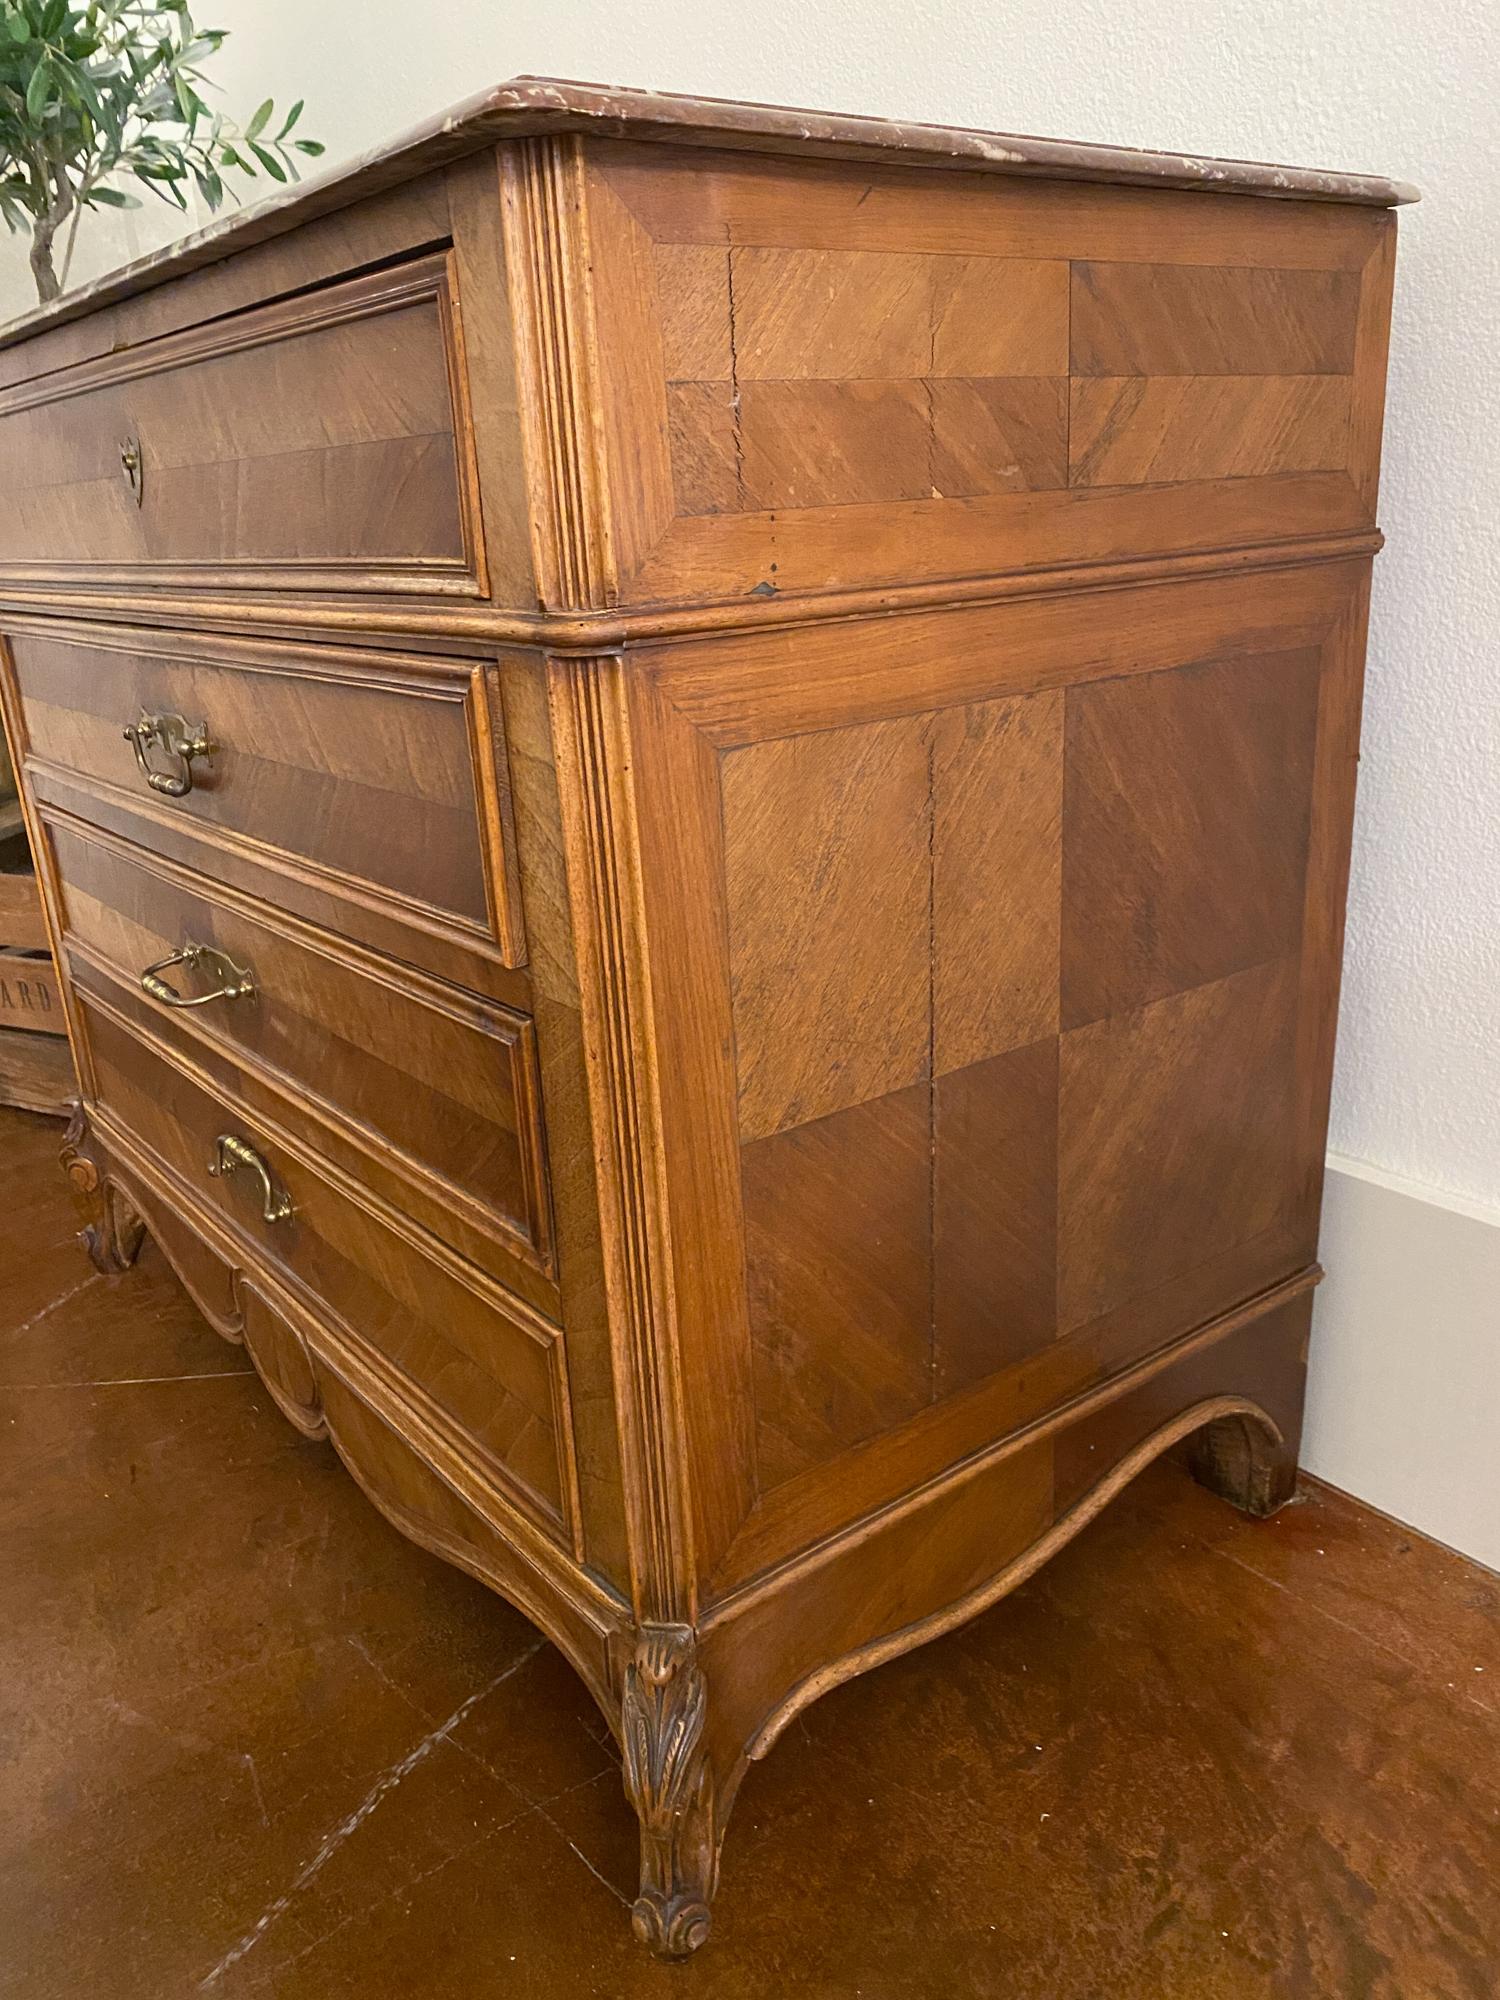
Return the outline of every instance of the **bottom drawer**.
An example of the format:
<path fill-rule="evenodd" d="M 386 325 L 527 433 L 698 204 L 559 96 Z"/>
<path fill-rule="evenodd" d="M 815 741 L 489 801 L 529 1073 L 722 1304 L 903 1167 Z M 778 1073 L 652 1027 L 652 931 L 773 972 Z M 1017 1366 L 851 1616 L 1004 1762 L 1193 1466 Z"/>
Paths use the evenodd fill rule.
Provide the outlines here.
<path fill-rule="evenodd" d="M 80 992 L 79 1003 L 100 1106 L 149 1156 L 205 1197 L 246 1247 L 246 1264 L 271 1273 L 323 1320 L 376 1351 L 487 1453 L 507 1486 L 550 1526 L 563 1528 L 567 1510 L 562 1448 L 566 1411 L 559 1338 L 540 1320 L 530 1323 L 462 1281 L 434 1242 L 430 1249 L 360 1200 L 361 1193 L 303 1141 L 262 1123 L 254 1125 L 94 997 Z"/>

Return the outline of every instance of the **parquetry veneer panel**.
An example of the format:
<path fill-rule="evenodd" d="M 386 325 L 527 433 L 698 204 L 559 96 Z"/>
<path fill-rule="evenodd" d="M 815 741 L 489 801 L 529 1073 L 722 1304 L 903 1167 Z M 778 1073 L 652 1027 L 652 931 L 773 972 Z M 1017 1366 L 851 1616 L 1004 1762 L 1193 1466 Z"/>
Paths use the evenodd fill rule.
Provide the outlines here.
<path fill-rule="evenodd" d="M 287 195 L 0 333 L 0 699 L 30 822 L 82 1098 L 64 1153 L 99 1267 L 122 1270 L 148 1225 L 216 1328 L 245 1348 L 294 1425 L 330 1439 L 392 1521 L 514 1600 L 567 1653 L 614 1730 L 642 1841 L 637 1933 L 668 1956 L 704 1942 L 724 1828 L 746 1767 L 819 1692 L 981 1611 L 1060 1546 L 1150 1457 L 1190 1435 L 1200 1476 L 1252 1513 L 1279 1506 L 1295 1480 L 1337 997 L 1393 264 L 1395 183 L 520 81 L 330 184 Z"/>
<path fill-rule="evenodd" d="M 1069 345 L 1071 371 L 1078 376 L 1349 375 L 1354 371 L 1360 283 L 1351 271 L 1243 267 L 1223 268 L 1186 267 L 1167 263 L 1101 263 L 1078 261 L 1071 265 Z"/>
<path fill-rule="evenodd" d="M 1070 392 L 1069 477 L 1075 487 L 1124 487 L 1212 479 L 1247 479 L 1343 469 L 1347 466 L 1350 401 L 1348 381 L 1340 376 L 1254 376 L 1075 379 Z"/>
<path fill-rule="evenodd" d="M 1059 1317 L 1064 1330 L 1084 1324 L 1220 1252 L 1270 1231 L 1287 1206 L 1294 1159 L 1296 965 L 1278 960 L 1069 1032 L 1061 1039 L 1059 1127 Z"/>
<path fill-rule="evenodd" d="M 732 366 L 741 381 L 1065 374 L 1068 366 L 1068 268 L 1060 262 L 806 250 L 734 249 L 714 279 L 723 283 L 722 310 L 733 312 Z"/>
<path fill-rule="evenodd" d="M 637 423 L 617 425 L 600 471 L 635 554 L 613 577 L 622 602 L 714 595 L 716 578 L 743 575 L 742 589 L 779 590 L 945 576 L 1052 561 L 1255 543 L 1270 533 L 1340 532 L 1367 522 L 1374 433 L 1359 417 L 1375 357 L 1360 333 L 1383 316 L 1389 275 L 1373 218 L 1348 212 L 1318 228 L 1297 201 L 1238 220 L 1217 200 L 1157 199 L 1151 236 L 1136 194 L 1119 189 L 1038 189 L 1031 200 L 900 172 L 716 157 L 691 184 L 671 175 L 648 148 L 591 153 L 584 177 L 601 247 L 626 234 L 634 247 L 594 300 L 603 369 L 661 367 L 666 422 L 636 396 Z M 645 489 L 673 496 L 674 519 L 637 509 Z M 1142 488 L 1182 489 L 1147 506 Z"/>
<path fill-rule="evenodd" d="M 921 723 L 900 721 L 791 738 L 729 753 L 722 770 L 727 900 L 742 1134 L 755 1138 L 903 1087 L 927 1075 L 930 1045 L 927 888 L 931 849 L 928 741 Z"/>
<path fill-rule="evenodd" d="M 1065 698 L 1056 690 L 1017 698 L 943 709 L 932 726 L 932 1043 L 934 1068 L 941 1074 L 1040 1039 L 1057 1029 L 1061 906 Z"/>
<path fill-rule="evenodd" d="M 1057 1320 L 1058 1144 L 1058 1042 L 1049 1037 L 937 1077 L 931 1101 L 931 1186 L 934 1281 L 931 1308 L 933 1367 L 931 1394 L 934 1403 L 1043 1349 L 1055 1337 Z"/>
<path fill-rule="evenodd" d="M 1319 680 L 1319 656 L 1309 650 L 1203 663 L 1170 674 L 1140 675 L 1069 690 L 1067 701 L 1066 808 L 1068 834 L 1063 861 L 1062 1014 L 1066 1027 L 1077 1026 L 1295 951 L 1300 937 L 1312 797 Z"/>
<path fill-rule="evenodd" d="M 763 1491 L 914 1414 L 932 1398 L 932 1145 L 928 1090 L 923 1086 L 893 1093 L 746 1145 L 743 1156 L 750 1321 L 754 1345 L 758 1480 Z"/>

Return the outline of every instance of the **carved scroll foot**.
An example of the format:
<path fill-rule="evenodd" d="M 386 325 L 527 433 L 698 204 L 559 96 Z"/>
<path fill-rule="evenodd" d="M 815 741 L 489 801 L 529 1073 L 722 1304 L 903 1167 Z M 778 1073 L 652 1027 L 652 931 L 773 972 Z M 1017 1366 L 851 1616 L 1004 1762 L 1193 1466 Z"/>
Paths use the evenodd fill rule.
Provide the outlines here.
<path fill-rule="evenodd" d="M 662 1958 L 684 1958 L 707 1941 L 718 1858 L 713 1771 L 702 1742 L 707 1714 L 707 1683 L 695 1659 L 693 1633 L 685 1626 L 643 1626 L 633 1658 L 626 1667 L 622 1703 L 622 1740 L 625 1790 L 640 1819 L 640 1893 L 631 1913 L 635 1935 Z"/>
<path fill-rule="evenodd" d="M 1189 1460 L 1194 1476 L 1201 1484 L 1247 1514 L 1263 1519 L 1273 1514 L 1294 1496 L 1298 1468 L 1297 1441 L 1278 1439 L 1267 1423 L 1243 1413 L 1216 1419 L 1194 1435 L 1189 1444 Z"/>
<path fill-rule="evenodd" d="M 79 1104 L 70 1119 L 60 1157 L 84 1222 L 80 1237 L 95 1267 L 105 1275 L 126 1271 L 138 1256 L 145 1233 L 144 1223 L 119 1191 L 107 1178 L 107 1165 L 91 1135 L 85 1111 Z"/>

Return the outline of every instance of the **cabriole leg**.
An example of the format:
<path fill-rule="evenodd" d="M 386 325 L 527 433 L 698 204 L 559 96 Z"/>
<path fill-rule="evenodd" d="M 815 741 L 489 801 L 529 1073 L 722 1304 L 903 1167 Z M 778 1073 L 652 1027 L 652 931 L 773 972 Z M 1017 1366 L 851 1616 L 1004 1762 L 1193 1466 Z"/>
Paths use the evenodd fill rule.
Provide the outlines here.
<path fill-rule="evenodd" d="M 710 1935 L 710 1905 L 716 1883 L 718 1852 L 713 1771 L 703 1743 L 708 1701 L 707 1681 L 696 1662 L 692 1630 L 682 1625 L 642 1627 L 624 1678 L 621 1733 L 625 1790 L 640 1821 L 640 1893 L 631 1913 L 635 1934 L 661 1957 L 682 1958 L 697 1950 Z"/>
<path fill-rule="evenodd" d="M 1262 1518 L 1270 1516 L 1294 1496 L 1298 1467 L 1298 1437 L 1278 1439 L 1266 1423 L 1243 1413 L 1218 1418 L 1193 1435 L 1189 1445 L 1190 1466 L 1197 1481 L 1247 1514 Z"/>
<path fill-rule="evenodd" d="M 144 1223 L 117 1188 L 107 1179 L 107 1165 L 93 1140 L 82 1104 L 76 1106 L 67 1130 L 60 1157 L 85 1223 L 80 1236 L 95 1267 L 103 1274 L 122 1273 L 134 1263 L 144 1238 Z"/>

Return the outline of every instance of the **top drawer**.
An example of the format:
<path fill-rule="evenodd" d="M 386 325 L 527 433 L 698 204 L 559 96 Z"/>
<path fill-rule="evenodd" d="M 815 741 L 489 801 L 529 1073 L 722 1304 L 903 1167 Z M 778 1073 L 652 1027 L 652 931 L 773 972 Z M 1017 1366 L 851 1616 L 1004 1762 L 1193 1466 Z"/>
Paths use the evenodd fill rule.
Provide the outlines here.
<path fill-rule="evenodd" d="M 0 397 L 0 577 L 69 576 L 91 581 L 292 589 L 431 591 L 474 595 L 482 592 L 466 414 L 447 256 L 438 254 L 218 320 L 16 386 Z"/>

